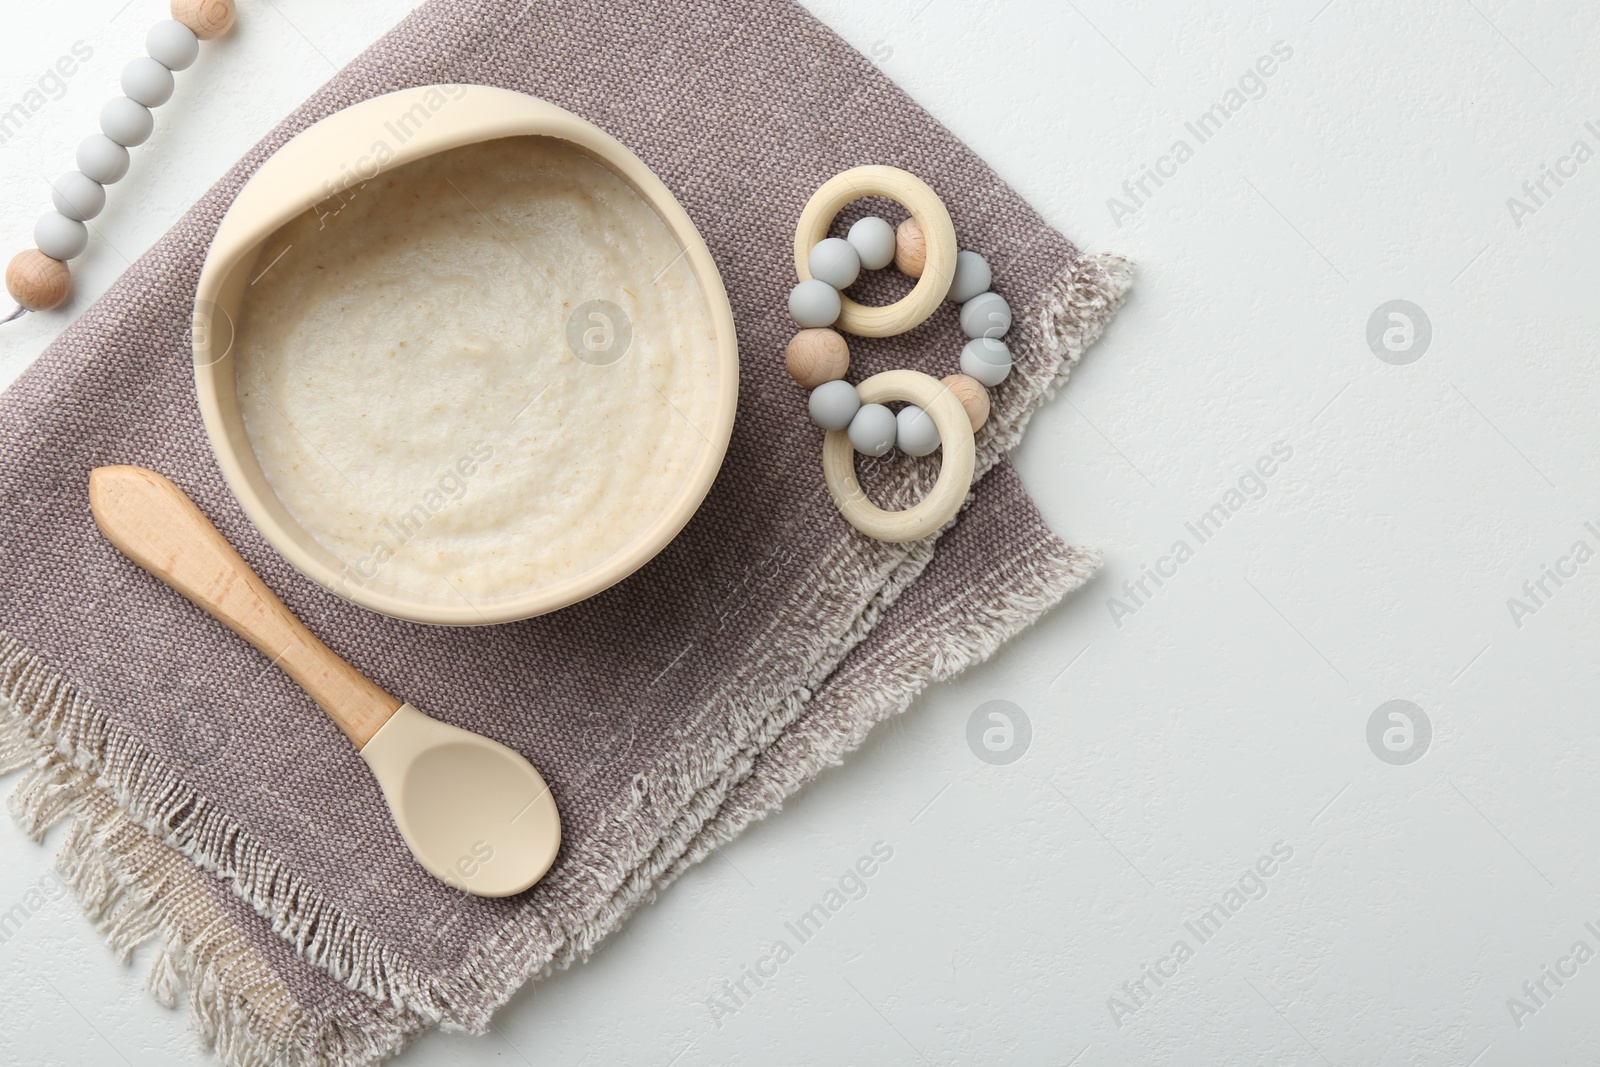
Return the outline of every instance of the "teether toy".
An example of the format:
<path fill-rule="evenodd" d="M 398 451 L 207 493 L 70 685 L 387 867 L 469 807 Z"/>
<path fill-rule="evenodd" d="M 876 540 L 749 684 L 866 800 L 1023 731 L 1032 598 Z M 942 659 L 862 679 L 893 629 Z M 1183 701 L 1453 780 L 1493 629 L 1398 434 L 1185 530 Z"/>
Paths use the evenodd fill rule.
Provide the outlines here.
<path fill-rule="evenodd" d="M 225 35 L 235 22 L 234 0 L 171 0 L 172 20 L 155 24 L 146 38 L 146 56 L 133 59 L 121 74 L 122 96 L 111 99 L 100 112 L 101 133 L 86 138 L 77 151 L 78 170 L 61 175 L 52 185 L 53 210 L 40 217 L 34 229 L 35 248 L 22 251 L 11 260 L 5 273 L 7 289 L 20 306 L 4 322 L 30 311 L 50 310 L 68 297 L 72 280 L 67 262 L 85 252 L 90 234 L 86 224 L 102 211 L 106 202 L 105 187 L 124 178 L 130 165 L 128 149 L 145 143 L 155 128 L 152 109 L 168 102 L 175 88 L 174 72 L 188 68 L 198 56 L 199 42 Z"/>
<path fill-rule="evenodd" d="M 790 314 L 803 329 L 790 342 L 785 359 L 792 378 L 811 391 L 808 407 L 812 420 L 827 432 L 823 450 L 825 480 L 843 517 L 864 534 L 884 542 L 905 542 L 929 535 L 952 518 L 965 500 L 975 470 L 974 435 L 991 413 L 987 388 L 1000 385 L 1010 373 L 1013 358 L 1002 338 L 1012 325 L 1011 308 L 990 287 L 993 273 L 981 254 L 957 249 L 953 224 L 943 202 L 925 182 L 904 170 L 885 166 L 864 166 L 847 171 L 826 182 L 803 208 L 795 236 L 795 261 L 800 280 L 788 297 Z M 865 337 L 892 337 L 921 325 L 945 299 L 960 304 L 960 326 L 969 339 L 959 356 L 960 373 L 938 380 L 915 370 L 897 370 L 880 373 L 854 386 L 843 380 L 849 368 L 849 348 L 839 331 Z M 896 447 L 915 457 L 944 450 L 936 485 L 921 502 L 902 512 L 888 512 L 868 500 L 855 474 L 854 454 L 881 457 Z M 905 298 L 883 307 L 868 307 L 840 293 L 866 269 L 880 269 L 892 263 L 918 283 Z M 839 210 L 850 201 L 879 195 L 899 202 L 911 215 L 896 228 L 875 215 L 858 220 L 843 239 L 824 237 Z M 893 401 L 907 404 L 896 413 L 886 406 Z"/>

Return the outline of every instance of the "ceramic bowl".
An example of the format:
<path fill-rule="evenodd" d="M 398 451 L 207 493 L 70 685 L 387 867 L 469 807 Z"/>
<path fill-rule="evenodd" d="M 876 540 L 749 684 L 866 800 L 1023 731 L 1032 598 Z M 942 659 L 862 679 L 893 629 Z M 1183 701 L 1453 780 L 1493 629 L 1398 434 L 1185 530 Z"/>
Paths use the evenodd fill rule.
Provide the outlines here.
<path fill-rule="evenodd" d="M 218 227 L 197 285 L 193 349 L 198 400 L 212 448 L 225 478 L 246 513 L 270 544 L 304 575 L 350 601 L 383 614 L 428 624 L 475 625 L 524 619 L 567 606 L 604 590 L 637 570 L 672 540 L 702 503 L 725 456 L 737 402 L 738 357 L 732 314 L 721 278 L 701 235 L 668 189 L 642 161 L 601 129 L 550 103 L 500 88 L 456 85 L 419 87 L 372 98 L 329 116 L 294 137 L 265 162 L 243 188 Z M 716 372 L 710 381 L 712 418 L 700 429 L 707 439 L 679 494 L 622 552 L 592 569 L 546 585 L 469 602 L 419 594 L 357 573 L 303 528 L 272 489 L 247 435 L 235 383 L 234 332 L 244 294 L 267 240 L 288 221 L 336 195 L 340 181 L 366 180 L 415 160 L 476 142 L 526 135 L 560 138 L 596 159 L 632 185 L 672 231 L 705 299 L 714 334 Z"/>

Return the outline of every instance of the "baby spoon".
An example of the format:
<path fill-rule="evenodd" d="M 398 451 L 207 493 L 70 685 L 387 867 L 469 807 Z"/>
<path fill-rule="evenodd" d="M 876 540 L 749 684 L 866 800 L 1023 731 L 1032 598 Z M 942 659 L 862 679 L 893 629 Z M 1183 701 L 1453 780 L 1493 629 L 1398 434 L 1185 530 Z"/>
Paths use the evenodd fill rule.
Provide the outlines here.
<path fill-rule="evenodd" d="M 325 646 L 280 601 L 185 494 L 163 475 L 135 466 L 107 466 L 92 471 L 89 492 L 91 510 L 103 534 L 128 557 L 246 639 L 298 683 L 357 747 L 379 784 L 403 838 L 421 865 L 439 880 L 478 896 L 511 896 L 533 886 L 553 864 L 560 844 L 560 819 L 553 797 L 537 770 L 519 754 L 498 742 L 436 720 L 387 694 Z"/>

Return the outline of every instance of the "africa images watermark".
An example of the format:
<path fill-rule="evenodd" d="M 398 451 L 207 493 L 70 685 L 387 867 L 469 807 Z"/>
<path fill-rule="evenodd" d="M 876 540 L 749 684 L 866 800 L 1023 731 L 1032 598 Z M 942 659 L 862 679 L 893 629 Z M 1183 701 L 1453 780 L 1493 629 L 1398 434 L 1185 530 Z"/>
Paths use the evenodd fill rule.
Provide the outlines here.
<path fill-rule="evenodd" d="M 988 701 L 974 709 L 968 720 L 965 732 L 968 745 L 973 754 L 986 763 L 997 766 L 1009 765 L 1022 758 L 1031 744 L 1032 734 L 1031 720 L 1020 706 L 1008 700 L 999 699 Z"/>
<path fill-rule="evenodd" d="M 1542 963 L 1536 977 L 1523 982 L 1520 990 L 1521 996 L 1513 995 L 1506 998 L 1506 1006 L 1517 1029 L 1522 1029 L 1528 1018 L 1537 1014 L 1564 988 L 1567 982 L 1577 977 L 1581 966 L 1596 957 L 1596 950 L 1587 939 L 1579 937 L 1565 954 L 1556 958 L 1553 965 Z M 1600 929 L 1592 919 L 1584 923 L 1584 930 L 1600 945 Z"/>
<path fill-rule="evenodd" d="M 1284 442 L 1278 442 L 1255 460 L 1252 466 L 1209 507 L 1193 520 L 1184 522 L 1185 531 L 1194 539 L 1179 537 L 1165 554 L 1157 558 L 1153 564 L 1141 564 L 1137 576 L 1123 581 L 1119 595 L 1107 597 L 1106 605 L 1112 621 L 1119 630 L 1123 627 L 1124 619 L 1137 613 L 1148 605 L 1169 580 L 1177 577 L 1182 566 L 1194 558 L 1199 548 L 1216 536 L 1227 522 L 1250 502 L 1259 501 L 1267 495 L 1270 481 L 1294 454 L 1292 446 Z"/>
<path fill-rule="evenodd" d="M 1193 918 L 1185 920 L 1182 934 L 1176 938 L 1168 950 L 1145 967 L 1133 978 L 1122 983 L 1120 994 L 1114 993 L 1107 999 L 1107 1007 L 1117 1027 L 1121 1029 L 1134 1014 L 1153 1001 L 1156 995 L 1196 954 L 1197 949 L 1215 938 L 1229 921 L 1253 901 L 1263 899 L 1268 894 L 1269 882 L 1294 856 L 1294 849 L 1285 840 L 1279 840 L 1240 875 L 1236 883 L 1228 887 L 1216 901 Z"/>
<path fill-rule="evenodd" d="M 1157 158 L 1154 163 L 1141 166 L 1140 173 L 1122 183 L 1122 197 L 1114 196 L 1107 198 L 1107 207 L 1113 222 L 1119 227 L 1142 208 L 1167 181 L 1177 176 L 1180 168 L 1194 157 L 1198 147 L 1213 139 L 1246 106 L 1263 98 L 1268 93 L 1268 81 L 1294 56 L 1294 49 L 1285 41 L 1275 41 L 1267 52 L 1258 57 L 1216 101 L 1194 119 L 1184 124 L 1185 136 L 1176 137 L 1166 153 Z"/>
<path fill-rule="evenodd" d="M 24 126 L 50 103 L 62 99 L 68 92 L 67 79 L 71 78 L 94 57 L 94 49 L 81 39 L 71 45 L 68 53 L 60 56 L 34 79 L 34 84 L 28 88 L 9 106 L 0 111 L 0 146 L 7 144 L 19 134 Z"/>
<path fill-rule="evenodd" d="M 1369 348 L 1379 360 L 1393 366 L 1405 366 L 1416 362 L 1424 356 L 1430 347 L 1433 333 L 1431 320 L 1424 310 L 1414 302 L 1403 299 L 1391 299 L 1377 306 L 1369 317 L 1366 327 L 1366 338 Z"/>
<path fill-rule="evenodd" d="M 419 100 L 384 123 L 384 129 L 389 136 L 377 139 L 365 153 L 354 160 L 352 165 L 341 163 L 338 177 L 327 177 L 322 184 L 319 197 L 309 204 L 309 209 L 319 222 L 319 228 L 326 227 L 328 219 L 339 214 L 360 190 L 396 158 L 396 150 L 408 142 L 436 115 L 450 103 L 462 99 L 471 90 L 467 84 L 429 88 Z"/>
<path fill-rule="evenodd" d="M 566 326 L 566 337 L 569 350 L 580 360 L 594 366 L 609 366 L 624 357 L 630 348 L 633 334 L 631 319 L 623 309 L 613 301 L 602 299 L 592 299 L 581 304 L 569 315 Z"/>
<path fill-rule="evenodd" d="M 1419 761 L 1431 746 L 1433 731 L 1431 719 L 1420 706 L 1406 699 L 1392 699 L 1378 706 L 1369 717 L 1366 727 L 1366 736 L 1369 748 L 1381 761 L 1394 766 L 1403 766 Z"/>
<path fill-rule="evenodd" d="M 1547 163 L 1541 164 L 1539 173 L 1523 182 L 1518 195 L 1507 197 L 1506 206 L 1515 228 L 1520 229 L 1528 219 L 1545 207 L 1566 184 L 1579 176 L 1581 167 L 1596 157 L 1596 144 L 1600 144 L 1600 126 L 1593 120 L 1587 120 L 1566 153 L 1558 157 L 1553 164 Z"/>
<path fill-rule="evenodd" d="M 379 577 L 384 566 L 409 543 L 419 535 L 432 519 L 449 505 L 465 497 L 471 480 L 494 455 L 493 446 L 479 440 L 441 474 L 408 506 L 385 517 L 374 531 L 377 535 L 370 550 L 353 563 L 347 562 L 341 569 L 338 580 L 342 588 L 350 582 L 362 586 Z"/>
<path fill-rule="evenodd" d="M 61 899 L 67 894 L 67 887 L 54 872 L 47 872 L 24 891 L 21 898 L 0 914 L 0 946 L 7 944 L 18 935 L 31 919 L 49 904 Z"/>
<path fill-rule="evenodd" d="M 793 919 L 783 922 L 784 933 L 767 944 L 753 964 L 742 965 L 736 978 L 720 980 L 713 992 L 705 998 L 704 1004 L 718 1029 L 750 1002 L 754 995 L 775 979 L 782 966 L 794 958 L 797 948 L 815 938 L 826 923 L 848 905 L 865 897 L 868 891 L 868 882 L 894 855 L 893 848 L 880 839 L 838 877 L 816 902 Z"/>
<path fill-rule="evenodd" d="M 1580 568 L 1595 558 L 1600 549 L 1600 529 L 1590 520 L 1583 524 L 1587 536 L 1576 539 L 1565 554 L 1557 557 L 1553 565 L 1542 563 L 1537 575 L 1524 581 L 1517 595 L 1507 597 L 1506 604 L 1513 626 L 1520 630 L 1528 618 L 1536 614 L 1551 601 L 1559 590 L 1580 574 Z"/>

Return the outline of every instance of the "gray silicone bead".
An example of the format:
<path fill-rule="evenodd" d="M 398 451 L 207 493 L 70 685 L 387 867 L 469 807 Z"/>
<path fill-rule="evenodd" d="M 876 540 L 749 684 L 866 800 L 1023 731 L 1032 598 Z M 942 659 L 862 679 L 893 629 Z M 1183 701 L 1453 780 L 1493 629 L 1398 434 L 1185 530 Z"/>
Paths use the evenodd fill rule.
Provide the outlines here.
<path fill-rule="evenodd" d="M 992 292 L 984 292 L 963 302 L 959 315 L 962 328 L 969 338 L 987 337 L 998 338 L 1004 335 L 1012 324 L 1012 311 L 1004 299 Z"/>
<path fill-rule="evenodd" d="M 848 433 L 851 444 L 858 453 L 872 457 L 883 456 L 894 447 L 897 433 L 897 422 L 895 414 L 888 407 L 878 404 L 864 404 L 857 412 L 849 424 Z"/>
<path fill-rule="evenodd" d="M 843 289 L 854 283 L 859 274 L 861 263 L 859 256 L 854 248 L 848 241 L 838 238 L 826 238 L 813 247 L 808 257 L 808 268 L 812 276 L 838 289 Z"/>
<path fill-rule="evenodd" d="M 969 341 L 963 348 L 959 360 L 961 371 L 988 387 L 998 386 L 1008 377 L 1012 366 L 1012 357 L 1006 344 L 1002 340 L 980 337 Z"/>
<path fill-rule="evenodd" d="M 103 185 L 113 184 L 125 176 L 129 168 L 130 158 L 126 148 L 102 134 L 94 134 L 81 142 L 76 155 L 76 161 L 80 171 L 93 180 Z"/>
<path fill-rule="evenodd" d="M 127 97 L 148 108 L 154 108 L 167 102 L 173 94 L 175 83 L 171 70 L 151 57 L 137 57 L 125 66 L 121 76 L 121 87 Z"/>
<path fill-rule="evenodd" d="M 51 258 L 63 261 L 69 260 L 81 254 L 87 246 L 88 232 L 83 222 L 70 219 L 57 212 L 49 212 L 39 218 L 34 231 L 34 242 L 38 249 Z"/>
<path fill-rule="evenodd" d="M 895 252 L 895 231 L 885 219 L 869 215 L 853 224 L 848 232 L 847 240 L 857 253 L 862 267 L 873 270 L 886 268 L 893 260 Z"/>
<path fill-rule="evenodd" d="M 170 70 L 177 71 L 188 68 L 197 58 L 199 50 L 199 40 L 186 26 L 174 20 L 166 20 L 155 24 L 147 35 L 146 50 L 149 56 Z"/>
<path fill-rule="evenodd" d="M 987 291 L 992 283 L 992 272 L 984 257 L 975 252 L 964 250 L 958 252 L 952 283 L 946 299 L 956 303 L 963 303 Z"/>
<path fill-rule="evenodd" d="M 153 131 L 154 119 L 149 109 L 126 97 L 117 97 L 107 102 L 100 114 L 101 130 L 115 142 L 126 147 L 138 146 L 146 141 Z"/>
<path fill-rule="evenodd" d="M 896 444 L 905 453 L 918 457 L 929 455 L 939 447 L 940 439 L 938 429 L 932 418 L 921 408 L 914 405 L 907 405 L 896 414 L 897 428 Z"/>
<path fill-rule="evenodd" d="M 830 326 L 838 319 L 842 307 L 838 291 L 826 282 L 814 278 L 798 283 L 791 291 L 788 304 L 791 316 L 801 327 L 814 328 Z"/>
<path fill-rule="evenodd" d="M 53 184 L 53 203 L 60 213 L 70 219 L 78 221 L 86 221 L 95 217 L 103 210 L 106 200 L 105 187 L 78 171 L 71 171 L 60 176 Z"/>
<path fill-rule="evenodd" d="M 808 404 L 809 414 L 815 424 L 826 430 L 844 430 L 849 427 L 861 404 L 854 385 L 842 380 L 834 380 L 824 383 L 811 391 Z"/>

